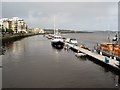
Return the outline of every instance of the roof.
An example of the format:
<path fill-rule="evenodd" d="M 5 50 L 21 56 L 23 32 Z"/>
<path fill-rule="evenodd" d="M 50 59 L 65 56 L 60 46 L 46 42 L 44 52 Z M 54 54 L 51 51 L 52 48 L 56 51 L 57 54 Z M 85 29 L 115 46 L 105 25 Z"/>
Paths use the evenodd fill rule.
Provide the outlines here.
<path fill-rule="evenodd" d="M 106 42 L 101 43 L 99 44 L 108 45 L 114 45 L 114 43 Z"/>

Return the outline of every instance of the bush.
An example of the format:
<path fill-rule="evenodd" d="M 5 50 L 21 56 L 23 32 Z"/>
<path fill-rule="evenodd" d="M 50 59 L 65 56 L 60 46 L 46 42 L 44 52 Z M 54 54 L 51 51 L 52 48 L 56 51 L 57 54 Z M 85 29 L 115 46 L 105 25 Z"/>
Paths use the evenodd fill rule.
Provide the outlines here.
<path fill-rule="evenodd" d="M 11 29 L 6 29 L 6 32 L 11 33 L 15 32 Z"/>
<path fill-rule="evenodd" d="M 0 29 L 0 32 L 5 32 L 5 29 Z"/>

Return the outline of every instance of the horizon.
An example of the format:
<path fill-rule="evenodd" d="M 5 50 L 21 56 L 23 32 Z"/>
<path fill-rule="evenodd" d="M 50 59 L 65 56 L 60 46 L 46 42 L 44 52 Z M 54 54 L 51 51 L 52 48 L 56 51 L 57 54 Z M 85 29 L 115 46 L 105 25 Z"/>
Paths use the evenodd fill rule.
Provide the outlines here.
<path fill-rule="evenodd" d="M 118 29 L 118 3 L 116 2 L 76 2 L 38 2 L 40 3 L 32 2 L 2 2 L 2 16 L 9 18 L 15 17 L 16 16 L 25 20 L 26 23 L 28 24 L 29 28 L 37 28 L 35 27 L 44 28 L 53 28 L 53 17 L 56 16 L 56 28 L 64 29 L 77 30 L 75 31 L 90 30 L 88 31 L 95 30 L 99 30 L 104 31 L 108 30 L 113 31 L 117 31 Z"/>

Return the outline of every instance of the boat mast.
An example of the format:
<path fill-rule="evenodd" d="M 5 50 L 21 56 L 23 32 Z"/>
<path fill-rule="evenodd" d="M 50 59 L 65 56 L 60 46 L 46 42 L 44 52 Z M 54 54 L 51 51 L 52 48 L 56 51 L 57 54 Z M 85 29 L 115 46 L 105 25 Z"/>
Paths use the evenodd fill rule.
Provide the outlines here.
<path fill-rule="evenodd" d="M 56 32 L 55 31 L 55 15 L 54 18 L 54 36 Z"/>

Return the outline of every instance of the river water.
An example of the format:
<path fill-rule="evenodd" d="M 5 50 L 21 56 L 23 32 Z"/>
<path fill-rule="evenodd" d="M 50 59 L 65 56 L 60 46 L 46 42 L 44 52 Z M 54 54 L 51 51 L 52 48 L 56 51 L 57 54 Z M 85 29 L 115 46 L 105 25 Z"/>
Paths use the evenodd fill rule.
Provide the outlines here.
<path fill-rule="evenodd" d="M 7 51 L 2 57 L 3 62 L 2 83 L 3 88 L 119 88 L 119 75 L 118 75 L 104 67 L 100 66 L 101 65 L 96 64 L 87 58 L 77 58 L 74 53 L 73 51 L 69 50 L 67 51 L 63 49 L 59 50 L 52 48 L 51 44 L 49 39 L 46 38 L 41 35 L 37 35 L 37 36 L 28 37 L 14 42 L 9 44 L 5 47 Z M 64 37 L 76 38 L 78 40 L 79 44 L 84 44 L 92 49 L 97 42 L 99 42 L 106 41 L 107 35 L 109 33 L 80 33 L 78 34 L 63 34 Z"/>

